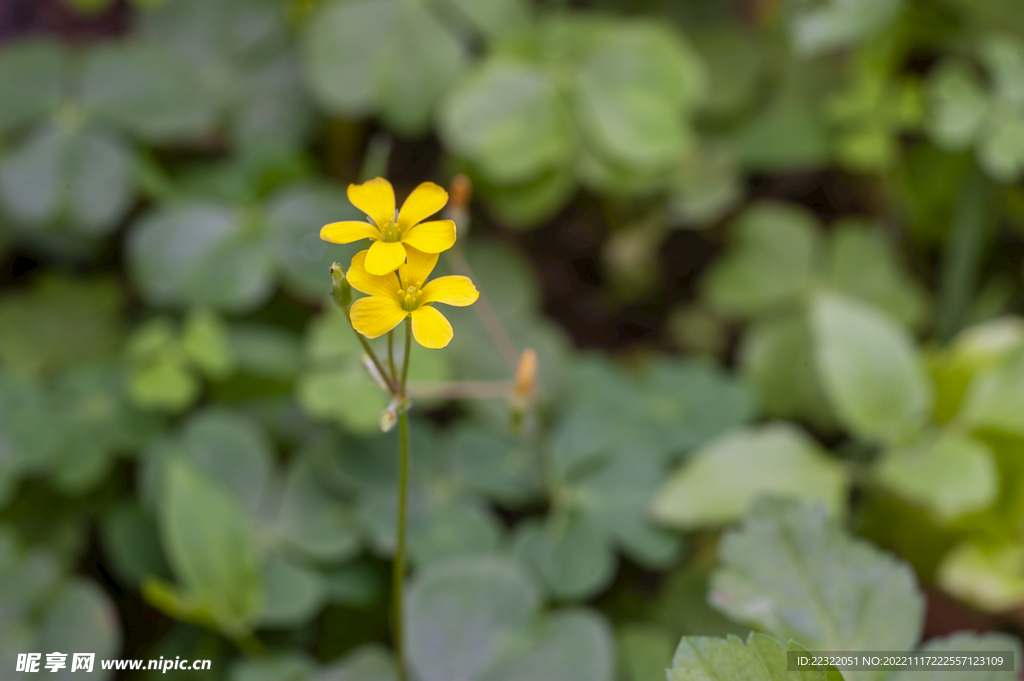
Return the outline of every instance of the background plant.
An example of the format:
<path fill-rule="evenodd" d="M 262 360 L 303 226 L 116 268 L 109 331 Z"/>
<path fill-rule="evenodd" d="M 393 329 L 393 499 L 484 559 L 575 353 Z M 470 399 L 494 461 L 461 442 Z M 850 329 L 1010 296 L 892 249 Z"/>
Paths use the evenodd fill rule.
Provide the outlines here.
<path fill-rule="evenodd" d="M 0 580 L 0 667 L 25 650 L 95 651 L 100 656 L 213 658 L 213 670 L 186 674 L 201 681 L 302 681 L 394 679 L 388 603 L 399 481 L 392 439 L 378 425 L 389 400 L 365 370 L 362 347 L 330 297 L 330 263 L 348 264 L 360 246 L 321 242 L 321 225 L 363 217 L 346 201 L 344 186 L 381 175 L 393 180 L 400 201 L 423 181 L 472 180 L 450 186 L 460 241 L 441 257 L 436 274 L 470 272 L 484 297 L 474 308 L 445 310 L 457 333 L 445 350 L 410 350 L 409 391 L 419 408 L 410 423 L 407 652 L 414 679 L 643 681 L 690 678 L 693 650 L 707 650 L 723 679 L 751 655 L 773 660 L 786 649 L 1019 650 L 1024 376 L 1021 311 L 1024 13 L 1004 0 L 550 3 L 519 0 L 213 0 L 8 2 L 0 13 Z M 537 361 L 535 401 L 514 392 L 518 357 L 531 348 Z"/>

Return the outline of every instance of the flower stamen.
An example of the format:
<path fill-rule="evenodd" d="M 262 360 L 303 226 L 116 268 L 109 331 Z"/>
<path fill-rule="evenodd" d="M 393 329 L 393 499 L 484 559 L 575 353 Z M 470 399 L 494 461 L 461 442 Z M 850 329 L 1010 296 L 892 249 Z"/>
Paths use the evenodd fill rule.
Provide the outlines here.
<path fill-rule="evenodd" d="M 418 287 L 414 285 L 410 285 L 402 295 L 401 302 L 402 308 L 406 311 L 413 311 L 419 307 L 420 293 Z"/>

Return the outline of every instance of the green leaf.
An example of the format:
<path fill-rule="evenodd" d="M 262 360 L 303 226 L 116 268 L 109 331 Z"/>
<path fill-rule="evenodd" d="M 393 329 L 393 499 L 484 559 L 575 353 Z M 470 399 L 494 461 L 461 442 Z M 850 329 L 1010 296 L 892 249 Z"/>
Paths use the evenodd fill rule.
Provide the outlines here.
<path fill-rule="evenodd" d="M 481 677 L 481 681 L 611 681 L 614 673 L 613 653 L 614 645 L 612 633 L 606 622 L 596 613 L 584 610 L 564 610 L 552 614 L 527 637 L 520 637 L 492 669 Z"/>
<path fill-rule="evenodd" d="M 329 269 L 332 262 L 338 261 L 347 269 L 351 256 L 361 248 L 359 244 L 343 247 L 331 245 L 319 238 L 318 228 L 331 222 L 362 219 L 362 215 L 347 200 L 344 194 L 333 187 L 300 184 L 288 187 L 274 194 L 267 203 L 266 220 L 269 227 L 269 247 L 283 271 L 284 279 L 289 288 L 312 301 L 321 300 L 329 286 Z"/>
<path fill-rule="evenodd" d="M 924 604 L 911 569 L 865 541 L 848 537 L 827 515 L 824 508 L 799 505 L 795 503 L 766 502 L 753 507 L 742 527 L 726 534 L 718 548 L 721 565 L 712 576 L 712 603 L 732 618 L 753 625 L 776 636 L 803 641 L 809 649 L 822 651 L 907 650 L 916 644 L 920 634 Z"/>
<path fill-rule="evenodd" d="M 650 600 L 649 617 L 675 636 L 723 636 L 733 634 L 745 637 L 750 633 L 750 627 L 738 623 L 710 606 L 708 597 L 709 593 L 708 583 L 710 568 L 706 568 L 694 560 L 667 573 L 662 588 L 658 590 L 657 598 Z"/>
<path fill-rule="evenodd" d="M 316 672 L 316 664 L 309 656 L 303 653 L 293 653 L 285 652 L 262 657 L 243 659 L 232 666 L 228 677 L 230 681 L 309 681 Z"/>
<path fill-rule="evenodd" d="M 269 559 L 265 567 L 265 596 L 262 610 L 259 619 L 260 625 L 275 628 L 292 628 L 308 622 L 323 605 L 327 597 L 327 588 L 323 576 L 318 572 L 278 556 Z"/>
<path fill-rule="evenodd" d="M 98 661 L 116 656 L 121 648 L 121 635 L 117 611 L 102 590 L 91 582 L 81 578 L 75 578 L 59 591 L 48 608 L 41 629 L 37 645 L 47 652 L 84 652 L 95 653 L 97 659 L 93 672 L 101 680 L 108 681 L 114 677 L 113 672 L 101 670 Z M 66 680 L 77 678 L 71 671 L 71 656 L 69 655 L 66 668 L 56 673 L 52 678 Z"/>
<path fill-rule="evenodd" d="M 466 49 L 423 3 L 400 0 L 348 0 L 326 3 L 311 19 L 302 40 L 306 73 L 314 94 L 329 111 L 351 116 L 359 116 L 379 111 L 390 126 L 403 133 L 420 132 L 427 126 L 438 98 L 462 68 Z"/>
<path fill-rule="evenodd" d="M 359 548 L 359 541 L 356 534 L 352 512 L 348 506 L 328 491 L 323 483 L 323 472 L 321 462 L 313 456 L 306 455 L 294 460 L 290 466 L 286 477 L 275 528 L 278 539 L 282 544 L 316 560 L 337 562 L 352 558 Z"/>
<path fill-rule="evenodd" d="M 88 52 L 82 65 L 81 96 L 83 106 L 92 113 L 127 129 L 148 140 L 163 141 L 196 135 L 211 127 L 214 112 L 208 104 L 204 104 L 198 79 L 173 53 L 152 42 L 125 41 L 117 43 L 104 43 Z"/>
<path fill-rule="evenodd" d="M 62 100 L 66 86 L 66 57 L 63 47 L 57 42 L 45 39 L 33 38 L 7 42 L 0 54 L 0 133 L 6 133 L 54 110 Z"/>
<path fill-rule="evenodd" d="M 608 587 L 615 577 L 617 561 L 590 519 L 585 514 L 555 510 L 543 521 L 524 521 L 518 525 L 513 546 L 514 555 L 533 570 L 549 594 L 555 599 L 566 601 L 587 599 L 596 595 Z"/>
<path fill-rule="evenodd" d="M 731 315 L 744 316 L 756 314 L 776 306 L 794 302 L 809 286 L 818 255 L 817 222 L 805 209 L 785 204 L 759 203 L 743 213 L 736 225 L 733 246 L 726 256 L 715 263 L 702 282 L 705 297 L 714 308 Z"/>
<path fill-rule="evenodd" d="M 664 464 L 656 459 L 636 456 L 628 449 L 595 463 L 580 481 L 571 481 L 566 486 L 569 495 L 577 501 L 579 509 L 588 517 L 608 541 L 618 544 L 624 552 L 641 565 L 652 569 L 661 568 L 675 560 L 681 547 L 679 537 L 652 526 L 649 510 L 650 500 L 664 476 Z"/>
<path fill-rule="evenodd" d="M 379 429 L 379 415 L 389 402 L 388 396 L 373 380 L 362 364 L 353 361 L 346 366 L 331 370 L 321 370 L 301 377 L 297 387 L 300 404 L 311 417 L 336 420 L 348 430 L 365 434 L 373 433 Z"/>
<path fill-rule="evenodd" d="M 129 269 L 146 299 L 153 305 L 191 304 L 231 311 L 249 310 L 261 303 L 272 293 L 272 260 L 263 245 L 247 227 L 238 211 L 217 203 L 189 203 L 151 213 L 132 226 L 127 243 Z"/>
<path fill-rule="evenodd" d="M 220 379 L 226 378 L 234 370 L 234 361 L 228 339 L 226 326 L 218 315 L 209 310 L 200 309 L 190 314 L 185 323 L 182 333 L 182 344 L 186 354 L 209 378 Z"/>
<path fill-rule="evenodd" d="M 927 311 L 927 298 L 923 288 L 906 274 L 897 261 L 893 248 L 875 227 L 848 218 L 834 225 L 829 249 L 826 279 L 830 288 L 840 294 L 861 300 L 885 312 L 896 321 L 909 328 L 919 328 Z"/>
<path fill-rule="evenodd" d="M 820 294 L 812 303 L 812 324 L 816 345 L 816 364 L 831 403 L 841 421 L 859 437 L 894 442 L 913 434 L 927 418 L 933 403 L 933 392 L 910 337 L 882 314 L 860 303 L 829 294 Z"/>
<path fill-rule="evenodd" d="M 457 556 L 490 553 L 497 550 L 503 529 L 500 521 L 490 510 L 473 504 L 449 504 L 433 510 L 425 520 L 409 535 L 409 551 L 416 564 L 421 565 Z"/>
<path fill-rule="evenodd" d="M 518 632 L 529 625 L 539 605 L 539 596 L 535 588 L 513 563 L 498 558 L 483 557 L 471 559 L 456 559 L 430 565 L 420 572 L 406 596 L 406 647 L 409 664 L 422 681 L 448 681 L 452 679 L 483 680 L 485 672 Z"/>
<path fill-rule="evenodd" d="M 398 675 L 395 663 L 390 653 L 378 644 L 371 643 L 362 645 L 346 655 L 340 660 L 324 669 L 324 678 L 329 679 L 337 678 L 346 681 L 398 681 Z"/>
<path fill-rule="evenodd" d="M 996 545 L 968 540 L 955 545 L 943 558 L 936 571 L 936 582 L 943 590 L 983 611 L 995 613 L 1008 611 L 1024 602 L 1024 545 L 1018 542 L 1010 542 Z"/>
<path fill-rule="evenodd" d="M 472 489 L 504 505 L 520 505 L 534 499 L 541 492 L 541 478 L 538 453 L 529 444 L 505 436 L 493 430 L 467 425 L 457 429 L 450 444 L 453 471 L 452 475 Z"/>
<path fill-rule="evenodd" d="M 158 360 L 158 361 L 135 371 L 130 379 L 129 392 L 134 404 L 143 408 L 174 412 L 180 412 L 195 402 L 201 392 L 201 383 L 182 363 L 172 360 Z"/>
<path fill-rule="evenodd" d="M 238 502 L 218 485 L 208 479 L 190 464 L 178 459 L 173 459 L 167 463 L 166 492 L 159 511 L 159 521 L 164 548 L 175 574 L 192 594 L 209 610 L 226 633 L 233 636 L 245 635 L 255 622 L 261 610 L 264 590 L 260 563 L 248 523 Z"/>
<path fill-rule="evenodd" d="M 930 101 L 929 114 L 926 124 L 927 131 L 937 145 L 951 151 L 960 151 L 966 149 L 974 142 L 988 115 L 989 103 L 985 92 L 975 71 L 965 62 L 951 59 L 943 62 L 930 74 L 927 84 L 927 94 Z"/>
<path fill-rule="evenodd" d="M 948 523 L 966 514 L 986 509 L 994 502 L 999 490 L 999 475 L 992 452 L 978 440 L 953 433 L 945 432 L 912 446 L 887 453 L 877 466 L 878 478 L 898 494 L 927 508 L 942 523 Z"/>
<path fill-rule="evenodd" d="M 967 425 L 976 429 L 984 429 L 1019 435 L 1024 433 L 1024 415 L 1014 406 L 1020 404 L 1024 391 L 1024 350 L 1016 348 L 1011 355 L 998 365 L 978 374 L 970 383 L 962 407 L 962 418 Z"/>
<path fill-rule="evenodd" d="M 826 399 L 824 389 L 814 365 L 814 342 L 807 313 L 758 320 L 749 327 L 741 340 L 740 359 L 743 375 L 757 394 L 757 401 L 762 414 L 769 417 L 798 419 L 806 421 L 824 431 L 835 430 L 835 418 Z"/>
<path fill-rule="evenodd" d="M 443 7 L 448 8 L 472 26 L 475 30 L 486 38 L 491 39 L 507 34 L 511 34 L 523 29 L 530 24 L 532 6 L 522 0 L 442 0 L 438 3 Z"/>
<path fill-rule="evenodd" d="M 618 629 L 617 644 L 619 655 L 619 664 L 624 681 L 662 681 L 673 657 L 673 643 L 668 633 L 658 625 L 644 624 L 627 624 Z"/>
<path fill-rule="evenodd" d="M 105 509 L 100 517 L 99 528 L 100 537 L 105 554 L 109 557 L 118 575 L 137 588 L 148 576 L 170 577 L 169 568 L 160 545 L 157 525 L 135 500 L 123 500 Z"/>
<path fill-rule="evenodd" d="M 920 648 L 921 653 L 938 655 L 967 652 L 981 654 L 1011 651 L 1015 660 L 1021 659 L 1022 650 L 1019 639 L 1006 634 L 996 633 L 977 634 L 964 632 L 942 637 L 933 638 Z M 890 681 L 946 681 L 953 678 L 959 681 L 1012 681 L 1016 678 L 1014 670 L 995 671 L 967 670 L 932 670 L 927 672 L 917 671 L 898 671 L 890 677 Z"/>
<path fill-rule="evenodd" d="M 98 127 L 70 128 L 43 123 L 32 131 L 0 161 L 0 196 L 14 220 L 30 225 L 46 224 L 62 218 L 87 235 L 103 234 L 112 229 L 127 209 L 132 198 L 132 171 L 134 152 L 119 135 Z"/>
<path fill-rule="evenodd" d="M 260 324 L 235 323 L 227 329 L 231 355 L 235 358 L 239 372 L 259 377 L 289 381 L 297 375 L 301 366 L 302 356 L 301 342 L 296 334 L 289 330 L 276 326 Z"/>
<path fill-rule="evenodd" d="M 804 54 L 812 54 L 849 46 L 860 40 L 870 38 L 881 32 L 901 15 L 906 3 L 901 0 L 829 0 L 825 2 L 793 2 L 796 7 L 791 20 L 791 31 L 794 45 L 798 51 Z"/>
<path fill-rule="evenodd" d="M 446 101 L 440 112 L 440 131 L 446 143 L 455 153 L 471 159 L 489 180 L 505 188 L 523 184 L 550 170 L 565 166 L 571 159 L 576 142 L 569 111 L 550 73 L 539 67 L 503 58 L 495 58 L 486 61 L 462 81 Z"/>
<path fill-rule="evenodd" d="M 664 484 L 653 501 L 652 512 L 657 520 L 681 529 L 731 523 L 739 520 L 761 496 L 778 496 L 823 503 L 833 514 L 839 515 L 845 510 L 848 482 L 844 469 L 839 462 L 829 458 L 816 442 L 800 430 L 786 424 L 776 424 L 732 433 L 710 444 L 690 457 Z"/>
<path fill-rule="evenodd" d="M 216 408 L 210 408 L 190 417 L 181 434 L 181 445 L 184 458 L 206 477 L 209 481 L 219 483 L 225 491 L 230 492 L 246 511 L 253 513 L 258 509 L 270 478 L 274 458 L 272 446 L 264 431 L 248 418 L 232 412 Z"/>
<path fill-rule="evenodd" d="M 374 604 L 381 594 L 383 580 L 381 575 L 371 566 L 363 562 L 355 562 L 324 573 L 329 601 L 350 608 L 365 609 Z"/>
<path fill-rule="evenodd" d="M 7 293 L 0 301 L 0 358 L 7 369 L 19 374 L 35 377 L 56 372 L 76 365 L 102 362 L 114 357 L 123 341 L 121 311 L 124 300 L 122 292 L 113 279 L 73 279 L 49 275 L 40 277 L 29 290 Z"/>
<path fill-rule="evenodd" d="M 595 148 L 615 162 L 639 167 L 662 168 L 672 165 L 691 143 L 691 132 L 685 120 L 685 114 L 692 109 L 705 91 L 705 74 L 697 56 L 679 35 L 657 23 L 640 21 L 620 22 L 610 25 L 580 59 L 573 86 L 577 115 L 582 133 Z"/>
<path fill-rule="evenodd" d="M 807 652 L 802 646 L 791 641 L 787 646 L 764 634 L 751 633 L 745 644 L 738 636 L 731 635 L 724 639 L 705 637 L 684 637 L 677 648 L 667 676 L 668 681 L 787 681 L 794 678 L 803 681 L 843 681 L 843 675 L 831 665 L 825 670 L 787 672 L 787 651 Z"/>

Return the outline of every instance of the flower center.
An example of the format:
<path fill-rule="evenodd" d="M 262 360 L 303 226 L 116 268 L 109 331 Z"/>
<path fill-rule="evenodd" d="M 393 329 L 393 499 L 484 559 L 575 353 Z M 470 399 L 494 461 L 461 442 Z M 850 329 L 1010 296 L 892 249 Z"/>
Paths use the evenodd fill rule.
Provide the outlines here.
<path fill-rule="evenodd" d="M 387 219 L 382 227 L 379 228 L 382 235 L 382 241 L 389 243 L 401 242 L 401 233 L 394 219 Z"/>
<path fill-rule="evenodd" d="M 410 285 L 404 292 L 400 294 L 400 301 L 403 309 L 410 312 L 418 308 L 420 304 L 420 291 L 418 287 L 414 285 Z"/>

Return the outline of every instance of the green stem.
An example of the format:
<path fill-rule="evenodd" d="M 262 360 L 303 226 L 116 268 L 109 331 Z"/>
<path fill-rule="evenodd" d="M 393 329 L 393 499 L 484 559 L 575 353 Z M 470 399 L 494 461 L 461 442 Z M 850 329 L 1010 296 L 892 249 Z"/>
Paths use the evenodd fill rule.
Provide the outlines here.
<path fill-rule="evenodd" d="M 954 206 L 949 235 L 945 243 L 940 268 L 940 302 L 938 330 L 940 338 L 947 342 L 967 323 L 977 286 L 983 260 L 996 228 L 996 220 L 990 209 L 992 194 L 992 185 L 978 168 L 974 168 L 962 184 Z"/>
<path fill-rule="evenodd" d="M 394 353 L 393 330 L 388 333 L 388 357 L 391 374 L 391 383 L 396 386 L 400 385 L 398 381 L 398 376 L 394 359 Z"/>
<path fill-rule="evenodd" d="M 356 336 L 370 360 L 392 392 L 396 389 L 393 381 L 385 371 L 372 348 L 364 336 L 357 331 L 352 327 Z"/>
<path fill-rule="evenodd" d="M 399 677 L 400 681 L 406 681 L 406 668 L 404 656 L 403 627 L 403 593 L 405 566 L 406 522 L 406 506 L 408 479 L 408 465 L 409 455 L 407 414 L 405 408 L 400 408 L 398 415 L 400 438 L 400 466 L 397 525 L 397 542 L 393 573 L 393 612 L 394 640 Z"/>
<path fill-rule="evenodd" d="M 409 456 L 407 406 L 404 402 L 406 391 L 411 345 L 411 318 L 407 317 L 405 324 L 405 350 L 398 396 L 404 399 L 398 408 L 398 415 L 400 438 L 400 465 L 397 522 L 396 532 L 397 536 L 395 560 L 393 568 L 393 611 L 394 635 L 399 681 L 405 681 L 407 677 L 404 655 L 403 630 L 403 591 L 405 571 L 407 499 Z M 392 368 L 394 366 L 392 353 Z"/>
<path fill-rule="evenodd" d="M 400 386 L 400 395 L 404 398 L 407 394 L 407 387 L 408 371 L 410 362 L 411 342 L 411 326 L 412 320 L 410 316 L 406 318 L 405 325 L 406 329 L 404 355 L 402 372 Z"/>

